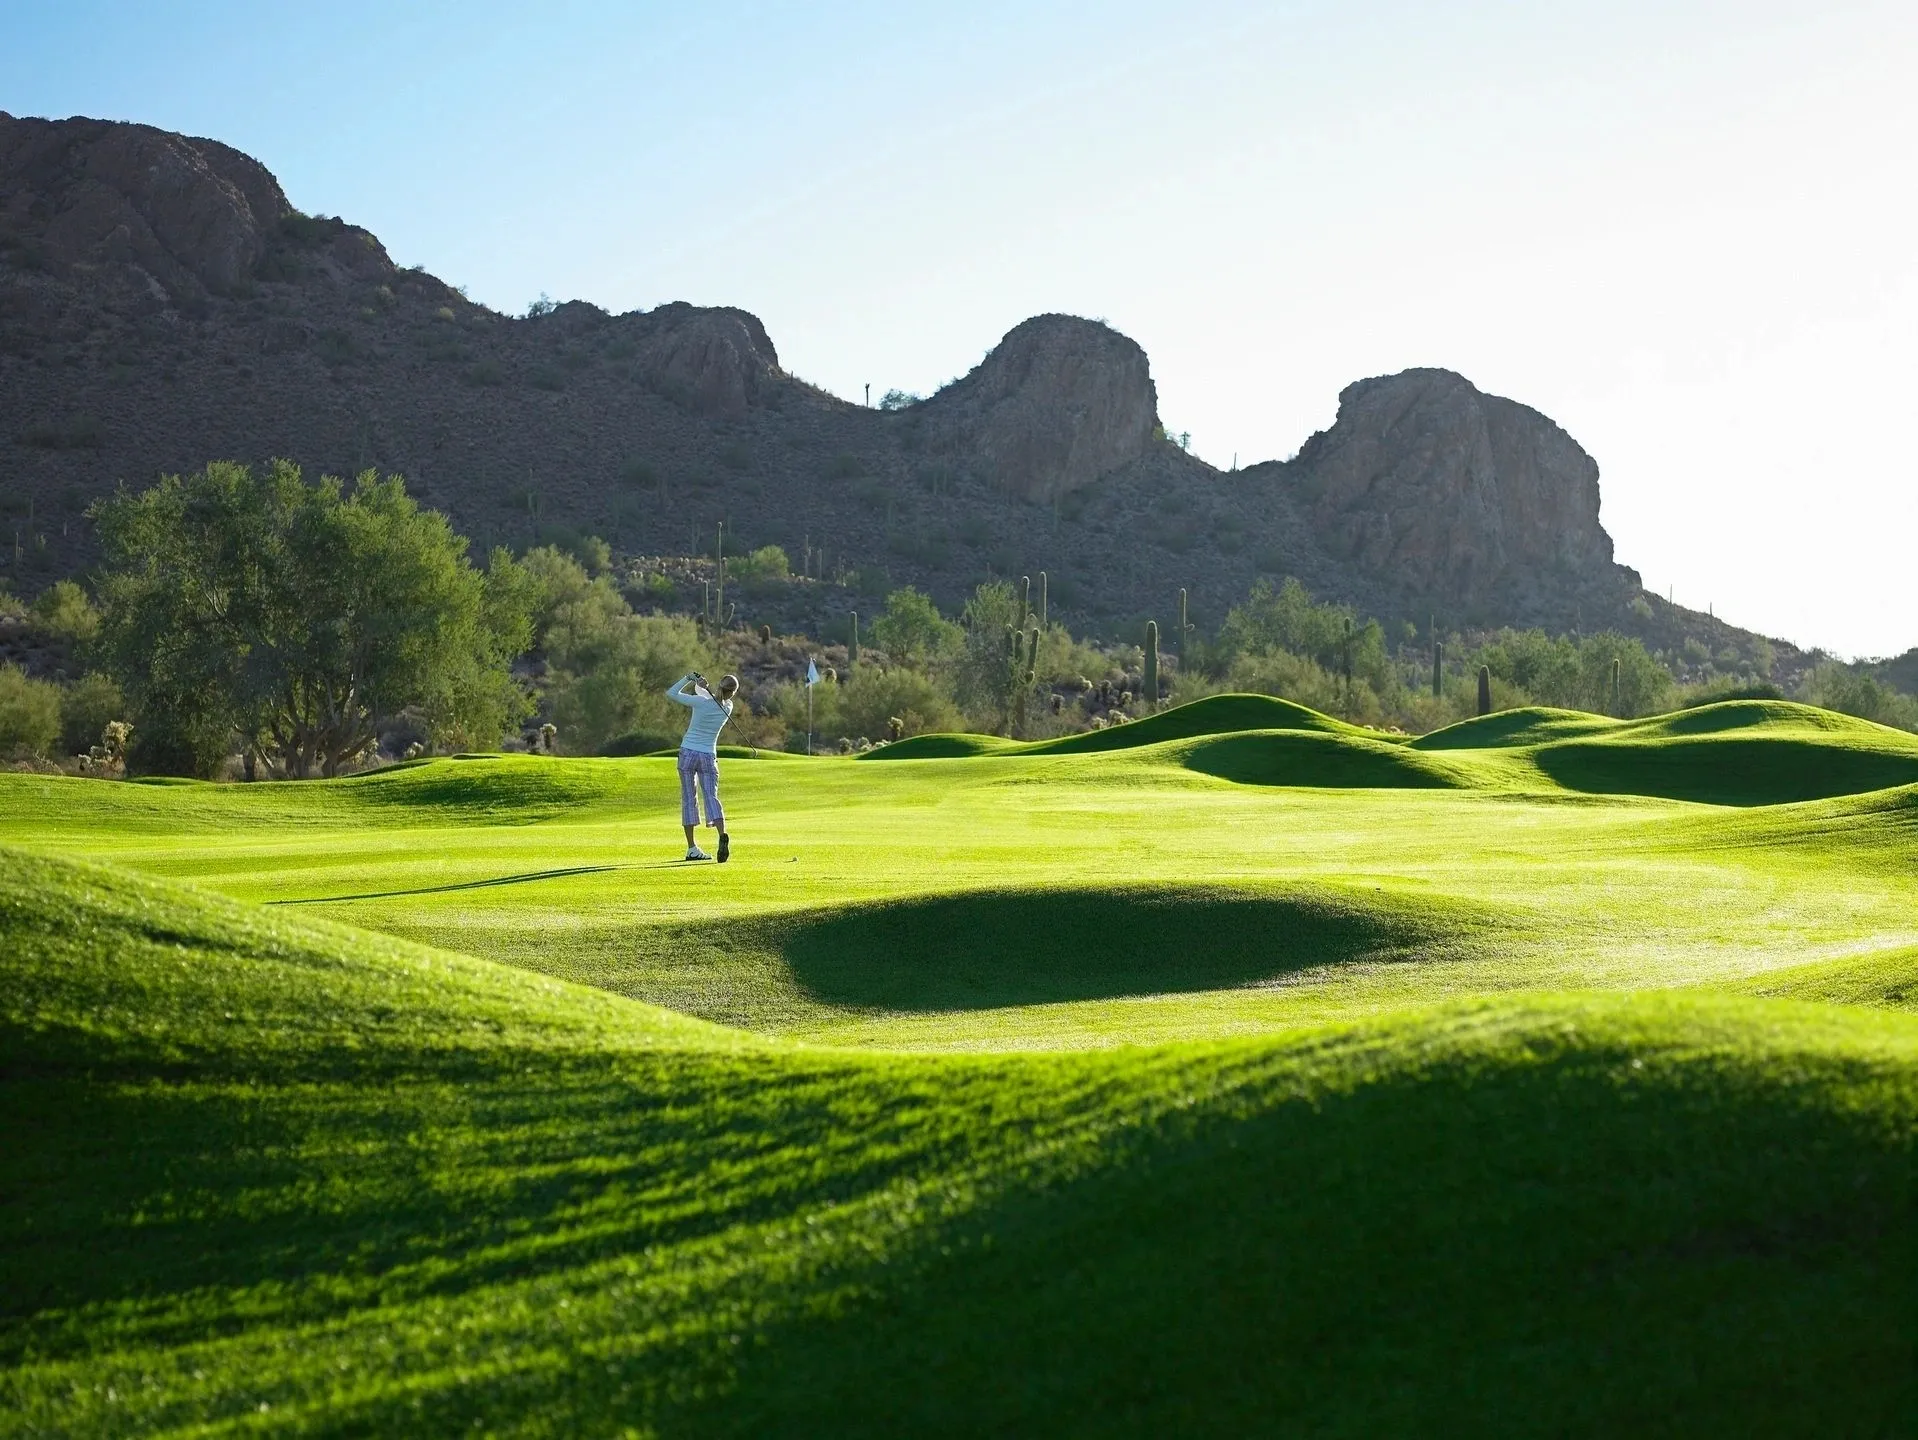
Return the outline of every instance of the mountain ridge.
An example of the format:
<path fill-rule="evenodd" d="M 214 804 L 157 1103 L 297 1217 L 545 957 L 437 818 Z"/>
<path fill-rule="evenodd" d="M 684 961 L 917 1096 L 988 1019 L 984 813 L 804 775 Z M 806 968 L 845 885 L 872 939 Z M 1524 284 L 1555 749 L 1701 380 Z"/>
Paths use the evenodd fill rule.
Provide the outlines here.
<path fill-rule="evenodd" d="M 1049 314 L 1022 321 L 966 376 L 903 410 L 872 410 L 830 396 L 783 370 L 772 338 L 749 312 L 676 303 L 615 315 L 578 300 L 511 319 L 476 304 L 422 269 L 400 269 L 368 230 L 294 209 L 267 168 L 229 146 L 117 121 L 18 119 L 0 112 L 0 409 L 14 425 L 0 440 L 0 489 L 20 536 L 9 576 L 23 589 L 81 569 L 93 558 L 83 506 L 113 488 L 223 459 L 293 458 L 314 471 L 392 470 L 482 546 L 590 530 L 632 555 L 709 552 L 719 520 L 744 544 L 778 543 L 816 572 L 853 578 L 825 609 L 859 608 L 888 585 L 914 582 L 951 606 L 985 576 L 1049 571 L 1053 607 L 1081 629 L 1118 634 L 1189 589 L 1196 618 L 1210 625 L 1261 576 L 1296 575 L 1318 594 L 1384 617 L 1455 628 L 1501 624 L 1705 635 L 1705 649 L 1755 654 L 1759 637 L 1645 595 L 1635 572 L 1617 564 L 1599 517 L 1598 465 L 1550 418 L 1436 368 L 1356 381 L 1342 392 L 1338 419 L 1291 459 L 1221 472 L 1163 437 L 1148 357 L 1136 343 L 1099 322 Z M 1771 640 L 1774 659 L 1799 654 Z"/>

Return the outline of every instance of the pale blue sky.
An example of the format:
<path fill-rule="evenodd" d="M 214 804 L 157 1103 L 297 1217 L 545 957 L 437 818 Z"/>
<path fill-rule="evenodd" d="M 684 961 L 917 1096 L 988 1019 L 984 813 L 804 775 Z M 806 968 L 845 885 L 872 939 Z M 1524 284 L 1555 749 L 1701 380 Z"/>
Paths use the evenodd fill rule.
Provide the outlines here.
<path fill-rule="evenodd" d="M 1597 457 L 1618 557 L 1680 600 L 1801 642 L 1872 654 L 1918 645 L 1918 476 L 1907 431 L 1918 384 L 1917 5 L 1898 3 L 1029 4 L 775 6 L 0 3 L 0 107 L 19 114 L 112 116 L 220 138 L 262 159 L 302 209 L 345 216 L 484 302 L 516 312 L 540 292 L 623 309 L 675 299 L 744 306 L 763 317 L 788 368 L 843 395 L 931 387 L 968 368 L 1015 322 L 1045 309 L 1104 317 L 1147 348 L 1167 422 L 1219 465 L 1285 455 L 1332 417 L 1344 383 L 1412 365 L 1443 365 L 1554 416 Z"/>

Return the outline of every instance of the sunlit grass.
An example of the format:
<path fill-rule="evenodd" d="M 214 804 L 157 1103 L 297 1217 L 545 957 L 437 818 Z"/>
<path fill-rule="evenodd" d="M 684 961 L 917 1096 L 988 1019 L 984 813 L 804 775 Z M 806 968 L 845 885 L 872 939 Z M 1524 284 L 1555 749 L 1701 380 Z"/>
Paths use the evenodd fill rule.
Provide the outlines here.
<path fill-rule="evenodd" d="M 969 758 L 728 761 L 737 858 L 727 867 L 681 865 L 670 761 L 444 760 L 330 784 L 154 787 L 0 775 L 0 1247 L 0 1433 L 1167 1433 L 1889 1433 L 1911 1414 L 1911 1140 L 1918 1071 L 1918 786 L 1874 787 L 1918 756 L 1907 737 L 1793 707 L 1728 706 L 1630 725 L 1544 712 L 1491 718 L 1409 745 L 1252 704 L 1145 721 L 1103 749 L 988 746 Z"/>

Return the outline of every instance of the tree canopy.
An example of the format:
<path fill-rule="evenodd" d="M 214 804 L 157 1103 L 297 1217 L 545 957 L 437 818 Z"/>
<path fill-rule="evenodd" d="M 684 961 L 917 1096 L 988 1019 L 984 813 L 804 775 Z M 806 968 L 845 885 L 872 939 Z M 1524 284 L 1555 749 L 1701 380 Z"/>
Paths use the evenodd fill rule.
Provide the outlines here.
<path fill-rule="evenodd" d="M 205 774 L 234 746 L 274 762 L 289 776 L 330 775 L 374 746 L 379 717 L 415 710 L 440 744 L 491 746 L 527 709 L 508 667 L 530 638 L 531 585 L 506 551 L 495 551 L 486 572 L 475 569 L 444 516 L 416 505 L 399 479 L 365 472 L 349 487 L 333 476 L 308 484 L 295 464 L 276 460 L 261 473 L 229 461 L 101 502 L 92 509 L 103 544 L 100 652 L 143 720 L 135 739 L 143 769 Z"/>

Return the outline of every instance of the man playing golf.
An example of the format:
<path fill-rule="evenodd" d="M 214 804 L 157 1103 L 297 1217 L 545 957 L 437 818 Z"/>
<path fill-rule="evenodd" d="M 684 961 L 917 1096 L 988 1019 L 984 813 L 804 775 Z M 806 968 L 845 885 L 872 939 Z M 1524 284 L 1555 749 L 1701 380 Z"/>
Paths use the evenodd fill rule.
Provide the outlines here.
<path fill-rule="evenodd" d="M 699 802 L 703 799 L 706 825 L 718 829 L 717 861 L 723 864 L 729 860 L 730 842 L 719 798 L 716 756 L 718 736 L 732 714 L 738 679 L 730 674 L 723 676 L 714 693 L 701 674 L 692 671 L 675 682 L 666 692 L 667 698 L 691 710 L 677 760 L 682 796 L 682 821 L 688 848 L 685 859 L 692 862 L 714 859 L 696 844 L 695 831 L 700 819 Z M 693 691 L 685 693 L 689 682 Z"/>

